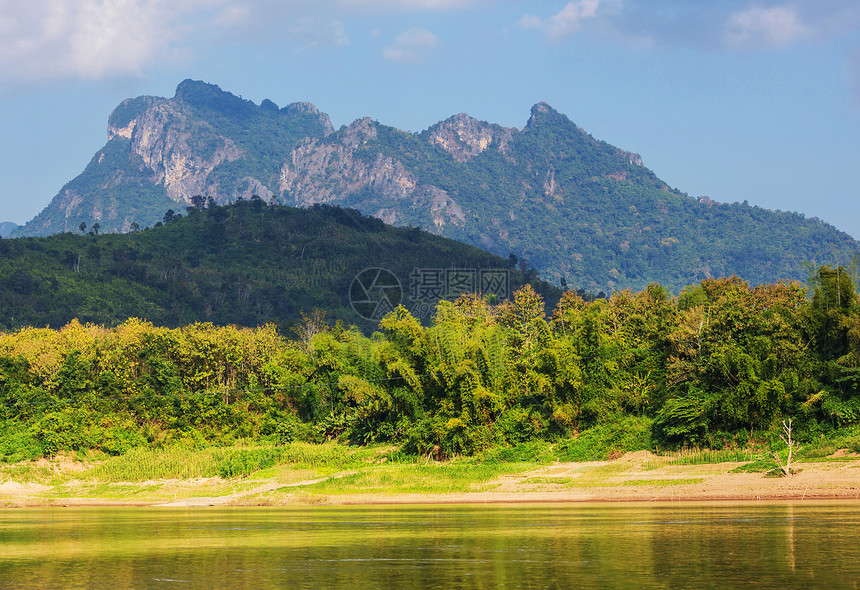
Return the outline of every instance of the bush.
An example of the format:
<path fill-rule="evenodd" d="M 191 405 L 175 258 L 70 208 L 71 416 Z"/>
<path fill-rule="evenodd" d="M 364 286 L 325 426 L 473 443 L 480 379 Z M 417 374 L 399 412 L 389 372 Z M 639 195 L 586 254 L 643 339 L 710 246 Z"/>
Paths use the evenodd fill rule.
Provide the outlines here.
<path fill-rule="evenodd" d="M 691 395 L 680 397 L 671 398 L 667 400 L 657 414 L 654 424 L 655 437 L 663 443 L 671 447 L 688 446 L 695 446 L 703 442 L 708 429 L 708 422 L 704 409 L 704 397 L 699 391 L 695 390 Z"/>
<path fill-rule="evenodd" d="M 42 448 L 33 433 L 20 423 L 15 421 L 8 421 L 4 423 L 0 423 L 0 461 L 7 463 L 11 463 L 38 458 L 42 456 Z"/>
<path fill-rule="evenodd" d="M 647 449 L 651 448 L 651 421 L 645 417 L 626 416 L 607 423 L 596 426 L 579 434 L 574 438 L 562 441 L 556 446 L 556 454 L 561 461 L 574 461 L 607 460 L 614 454 Z"/>

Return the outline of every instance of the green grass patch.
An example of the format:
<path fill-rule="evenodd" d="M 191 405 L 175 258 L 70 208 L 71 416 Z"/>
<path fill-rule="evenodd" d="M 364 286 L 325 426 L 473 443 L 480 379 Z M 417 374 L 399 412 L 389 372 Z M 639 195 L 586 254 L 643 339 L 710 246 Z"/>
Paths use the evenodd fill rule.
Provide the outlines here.
<path fill-rule="evenodd" d="M 316 444 L 296 442 L 281 446 L 270 445 L 266 446 L 212 447 L 200 449 L 178 446 L 159 449 L 136 448 L 121 456 L 111 457 L 96 466 L 85 474 L 84 478 L 89 481 L 112 482 L 130 482 L 163 479 L 187 479 L 211 477 L 220 477 L 227 479 L 251 476 L 279 465 L 286 465 L 296 469 L 326 470 L 330 472 L 379 464 L 411 463 L 415 458 L 404 455 L 392 447 L 350 447 L 335 443 Z"/>
<path fill-rule="evenodd" d="M 678 478 L 676 479 L 633 479 L 622 481 L 617 481 L 595 480 L 591 479 L 587 480 L 573 481 L 564 487 L 584 488 L 605 487 L 634 487 L 638 486 L 661 487 L 685 485 L 693 485 L 702 483 L 705 478 Z"/>
<path fill-rule="evenodd" d="M 725 449 L 721 450 L 699 449 L 684 449 L 673 455 L 669 465 L 692 465 L 715 464 L 729 462 L 748 462 L 757 460 L 761 455 L 761 453 L 746 449 Z"/>
<path fill-rule="evenodd" d="M 553 462 L 556 457 L 553 451 L 553 446 L 544 441 L 537 440 L 525 443 L 521 443 L 512 447 L 498 447 L 487 450 L 476 456 L 477 460 L 481 462 L 496 463 L 533 463 L 537 464 Z"/>
<path fill-rule="evenodd" d="M 573 478 L 563 477 L 533 477 L 523 480 L 523 484 L 546 484 L 563 485 L 571 482 Z"/>
<path fill-rule="evenodd" d="M 848 462 L 857 461 L 859 457 L 851 456 L 833 457 L 825 456 L 823 457 L 803 457 L 792 462 L 792 464 L 797 463 L 813 463 Z"/>
<path fill-rule="evenodd" d="M 736 467 L 729 472 L 732 473 L 755 473 L 768 472 L 780 468 L 772 457 L 765 455 L 761 455 L 753 461 Z"/>
<path fill-rule="evenodd" d="M 471 458 L 440 463 L 410 464 L 375 466 L 366 466 L 361 470 L 341 476 L 332 477 L 324 481 L 300 487 L 301 491 L 327 495 L 364 494 L 383 494 L 390 495 L 416 493 L 429 493 L 436 494 L 486 491 L 494 486 L 494 480 L 502 475 L 525 472 L 536 467 L 536 463 L 497 463 L 483 462 Z"/>
<path fill-rule="evenodd" d="M 106 482 L 129 482 L 162 479 L 187 479 L 218 476 L 220 471 L 221 456 L 216 456 L 221 450 L 216 448 L 200 449 L 193 449 L 185 447 L 171 447 L 162 449 L 134 448 L 124 455 L 110 458 L 87 472 L 83 477 L 84 480 Z"/>
<path fill-rule="evenodd" d="M 241 449 L 224 451 L 220 458 L 219 475 L 225 479 L 237 477 L 246 477 L 260 470 L 273 466 L 281 460 L 281 449 L 271 448 L 258 448 L 256 449 Z"/>
<path fill-rule="evenodd" d="M 57 477 L 54 471 L 48 467 L 32 465 L 28 463 L 18 464 L 19 465 L 3 466 L 0 470 L 0 481 L 14 481 L 20 483 L 52 484 L 56 481 Z"/>

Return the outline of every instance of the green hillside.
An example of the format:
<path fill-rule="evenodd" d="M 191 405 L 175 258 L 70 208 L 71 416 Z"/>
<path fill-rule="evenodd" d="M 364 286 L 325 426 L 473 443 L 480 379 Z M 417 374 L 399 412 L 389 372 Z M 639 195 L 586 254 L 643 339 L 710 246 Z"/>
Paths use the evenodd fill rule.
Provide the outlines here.
<path fill-rule="evenodd" d="M 165 326 L 179 326 L 197 322 L 254 326 L 273 321 L 287 327 L 315 309 L 326 310 L 328 318 L 372 329 L 388 309 L 373 297 L 362 300 L 357 275 L 369 289 L 375 274 L 359 275 L 365 269 L 385 268 L 400 282 L 389 289 L 391 307 L 401 303 L 426 320 L 439 298 L 455 298 L 457 290 L 482 291 L 502 298 L 524 283 L 524 273 L 510 268 L 509 261 L 467 245 L 421 231 L 391 227 L 355 211 L 327 206 L 301 210 L 252 200 L 221 207 L 195 208 L 159 227 L 123 234 L 88 235 L 67 233 L 47 237 L 0 240 L 0 329 L 67 324 L 71 319 L 114 326 L 134 316 Z M 551 302 L 559 299 L 560 291 L 533 279 L 535 285 Z M 481 278 L 501 277 L 510 283 L 480 285 Z"/>

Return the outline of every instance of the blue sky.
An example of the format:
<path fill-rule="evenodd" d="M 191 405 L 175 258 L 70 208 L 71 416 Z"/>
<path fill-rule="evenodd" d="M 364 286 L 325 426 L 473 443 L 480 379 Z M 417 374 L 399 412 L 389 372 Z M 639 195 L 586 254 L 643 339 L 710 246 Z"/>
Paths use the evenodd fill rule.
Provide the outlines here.
<path fill-rule="evenodd" d="M 535 102 L 546 101 L 598 138 L 642 155 L 644 163 L 668 183 L 693 196 L 706 195 L 718 201 L 744 201 L 772 209 L 793 210 L 822 219 L 860 239 L 860 208 L 857 204 L 860 161 L 860 4 L 854 0 L 729 0 L 709 3 L 677 0 L 331 0 L 0 0 L 0 219 L 24 223 L 41 210 L 68 180 L 77 175 L 106 140 L 107 115 L 122 99 L 143 94 L 170 96 L 184 78 L 201 79 L 258 103 L 266 97 L 281 105 L 308 100 L 330 115 L 336 128 L 364 116 L 413 132 L 460 112 L 505 126 L 523 127 Z"/>

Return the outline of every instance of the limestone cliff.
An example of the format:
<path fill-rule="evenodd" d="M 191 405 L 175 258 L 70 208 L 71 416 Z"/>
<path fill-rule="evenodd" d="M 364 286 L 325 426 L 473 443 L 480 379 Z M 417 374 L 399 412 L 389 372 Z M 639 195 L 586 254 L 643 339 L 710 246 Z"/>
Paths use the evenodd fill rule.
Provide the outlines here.
<path fill-rule="evenodd" d="M 463 112 L 442 122 L 428 130 L 427 137 L 430 142 L 437 145 L 450 154 L 456 161 L 465 162 L 492 147 L 507 155 L 511 152 L 509 146 L 515 130 L 476 120 Z"/>
<path fill-rule="evenodd" d="M 355 195 L 368 190 L 374 195 L 373 199 L 382 201 L 407 202 L 411 208 L 421 208 L 430 214 L 435 232 L 441 231 L 449 222 L 460 226 L 466 221 L 462 209 L 445 191 L 431 185 L 422 185 L 416 176 L 408 170 L 400 160 L 385 155 L 372 145 L 378 134 L 377 125 L 369 118 L 363 118 L 325 139 L 306 139 L 294 150 L 281 170 L 279 187 L 284 203 L 304 207 L 317 204 L 347 201 Z M 371 213 L 389 223 L 396 223 L 401 220 L 397 208 L 381 207 Z"/>
<path fill-rule="evenodd" d="M 62 188 L 51 204 L 23 228 L 16 230 L 16 235 L 41 235 L 65 231 L 77 231 L 81 222 L 89 226 L 98 222 L 102 231 L 128 231 L 133 222 L 144 227 L 160 220 L 166 209 L 183 210 L 195 195 L 211 197 L 220 204 L 256 195 L 270 201 L 276 197 L 280 164 L 300 140 L 309 137 L 324 137 L 334 132 L 329 117 L 309 102 L 293 103 L 281 109 L 268 99 L 259 106 L 228 93 L 213 85 L 187 80 L 179 85 L 173 98 L 145 96 L 125 100 L 110 114 L 107 131 L 107 144 L 95 156 L 83 173 Z"/>

